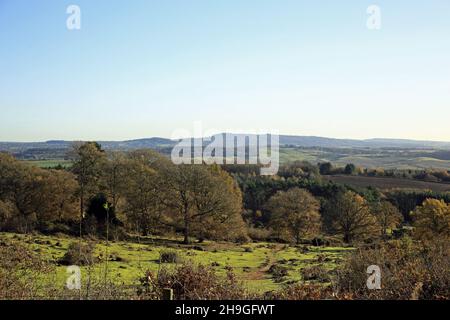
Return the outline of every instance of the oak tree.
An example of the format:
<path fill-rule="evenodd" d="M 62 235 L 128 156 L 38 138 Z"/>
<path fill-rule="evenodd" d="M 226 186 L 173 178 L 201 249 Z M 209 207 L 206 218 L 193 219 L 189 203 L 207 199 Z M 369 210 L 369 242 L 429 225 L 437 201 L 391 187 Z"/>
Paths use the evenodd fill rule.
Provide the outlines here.
<path fill-rule="evenodd" d="M 271 197 L 267 205 L 267 209 L 271 212 L 271 221 L 270 225 L 276 230 L 283 232 L 286 231 L 292 239 L 294 239 L 297 244 L 300 243 L 301 238 L 307 236 L 315 236 L 320 231 L 321 225 L 321 219 L 319 211 L 320 205 L 318 201 L 306 190 L 298 188 L 293 188 L 287 191 L 278 191 L 275 195 Z"/>

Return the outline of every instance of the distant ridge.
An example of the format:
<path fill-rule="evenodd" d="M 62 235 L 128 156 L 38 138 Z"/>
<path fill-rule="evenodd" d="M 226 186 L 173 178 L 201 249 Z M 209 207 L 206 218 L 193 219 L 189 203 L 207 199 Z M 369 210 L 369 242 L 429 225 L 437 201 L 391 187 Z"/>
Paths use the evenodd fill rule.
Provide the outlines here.
<path fill-rule="evenodd" d="M 280 146 L 289 147 L 299 147 L 338 148 L 393 148 L 424 149 L 431 149 L 450 150 L 450 142 L 413 140 L 403 139 L 390 139 L 378 138 L 362 140 L 352 139 L 341 139 L 313 136 L 280 135 Z M 0 142 L 0 151 L 4 151 L 9 152 L 21 158 L 26 159 L 35 158 L 37 154 L 41 156 L 47 154 L 46 150 L 59 157 L 63 156 L 75 141 L 55 140 L 50 140 L 45 142 Z M 119 141 L 97 141 L 107 150 L 113 150 L 124 151 L 148 148 L 167 150 L 175 145 L 178 141 L 160 137 L 147 138 Z M 237 136 L 248 136 L 245 134 L 234 134 Z M 214 136 L 223 135 L 226 133 L 222 133 Z"/>

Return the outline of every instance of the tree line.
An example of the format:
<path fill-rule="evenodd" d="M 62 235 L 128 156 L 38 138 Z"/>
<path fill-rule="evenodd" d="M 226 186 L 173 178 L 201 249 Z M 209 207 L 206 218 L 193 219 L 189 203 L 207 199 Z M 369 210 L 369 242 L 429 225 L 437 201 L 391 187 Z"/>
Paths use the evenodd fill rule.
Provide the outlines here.
<path fill-rule="evenodd" d="M 106 153 L 95 141 L 75 145 L 69 155 L 74 164 L 69 170 L 41 169 L 19 161 L 7 154 L 0 154 L 0 230 L 24 232 L 59 232 L 84 235 L 104 236 L 107 229 L 116 237 L 132 234 L 146 235 L 181 234 L 184 242 L 189 243 L 194 237 L 200 241 L 204 239 L 243 241 L 249 240 L 249 230 L 268 230 L 268 238 L 299 243 L 305 239 L 316 238 L 322 235 L 337 235 L 346 243 L 389 237 L 403 225 L 413 225 L 421 237 L 436 235 L 448 236 L 450 225 L 449 194 L 431 194 L 427 191 L 394 191 L 384 194 L 373 188 L 358 190 L 321 180 L 322 167 L 303 162 L 296 162 L 281 167 L 277 176 L 258 176 L 259 166 L 245 165 L 175 165 L 165 156 L 153 150 L 139 150 L 127 153 L 117 152 Z"/>
<path fill-rule="evenodd" d="M 46 170 L 30 166 L 5 154 L 0 155 L 0 229 L 27 232 L 35 230 L 44 231 L 48 230 L 74 233 L 103 235 L 107 222 L 111 228 L 112 233 L 126 231 L 144 235 L 160 233 L 164 231 L 182 232 L 186 243 L 194 236 L 200 239 L 208 238 L 234 240 L 245 235 L 244 223 L 241 214 L 242 196 L 238 186 L 230 175 L 217 166 L 205 166 L 173 165 L 167 158 L 152 150 L 141 150 L 128 153 L 115 153 L 107 154 L 95 141 L 74 146 L 70 155 L 75 162 L 69 171 L 61 170 Z"/>

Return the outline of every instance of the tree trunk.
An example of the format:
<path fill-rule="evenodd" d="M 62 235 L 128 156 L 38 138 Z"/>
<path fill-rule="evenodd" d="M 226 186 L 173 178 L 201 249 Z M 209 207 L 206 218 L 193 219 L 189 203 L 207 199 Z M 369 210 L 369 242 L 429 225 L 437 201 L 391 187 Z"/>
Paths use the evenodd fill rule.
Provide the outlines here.
<path fill-rule="evenodd" d="M 345 233 L 344 236 L 344 242 L 348 244 L 349 243 L 351 242 L 351 235 L 349 233 Z"/>
<path fill-rule="evenodd" d="M 80 197 L 80 215 L 81 219 L 83 218 L 84 208 L 84 197 L 82 194 Z"/>
<path fill-rule="evenodd" d="M 184 244 L 188 244 L 190 243 L 189 238 L 189 231 L 190 233 L 189 226 L 189 220 L 186 215 L 185 217 L 184 226 L 184 238 L 183 242 Z"/>
<path fill-rule="evenodd" d="M 80 196 L 80 214 L 79 229 L 79 233 L 80 239 L 82 236 L 82 231 L 84 211 L 84 197 L 83 192 Z"/>
<path fill-rule="evenodd" d="M 295 240 L 296 238 L 296 244 L 299 245 L 300 243 L 301 238 L 299 233 L 296 233 Z"/>

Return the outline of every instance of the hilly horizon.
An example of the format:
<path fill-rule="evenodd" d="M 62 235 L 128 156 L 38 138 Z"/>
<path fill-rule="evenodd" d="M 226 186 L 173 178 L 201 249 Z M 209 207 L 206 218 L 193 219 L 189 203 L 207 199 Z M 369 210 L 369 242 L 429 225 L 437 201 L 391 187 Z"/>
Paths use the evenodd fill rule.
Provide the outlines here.
<path fill-rule="evenodd" d="M 450 142 L 446 141 L 420 140 L 410 139 L 384 138 L 356 139 L 345 139 L 315 136 L 289 135 L 279 135 L 280 146 L 311 147 L 348 148 L 427 148 L 450 149 Z M 144 148 L 157 148 L 173 146 L 180 139 L 172 139 L 160 137 L 152 137 L 148 138 L 143 138 L 123 140 L 94 140 L 99 143 L 106 149 L 115 149 L 122 150 Z M 31 142 L 20 142 L 0 141 L 0 151 L 9 151 L 15 149 L 38 148 L 67 148 L 72 144 L 83 140 L 54 140 Z M 255 134 L 236 134 L 230 133 L 236 136 L 251 136 Z M 202 139 L 206 141 L 212 137 L 203 137 Z M 213 136 L 223 135 L 227 133 L 220 133 Z"/>

